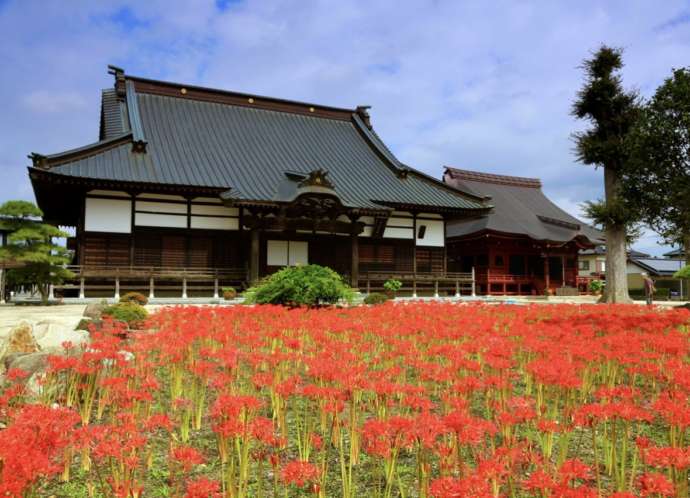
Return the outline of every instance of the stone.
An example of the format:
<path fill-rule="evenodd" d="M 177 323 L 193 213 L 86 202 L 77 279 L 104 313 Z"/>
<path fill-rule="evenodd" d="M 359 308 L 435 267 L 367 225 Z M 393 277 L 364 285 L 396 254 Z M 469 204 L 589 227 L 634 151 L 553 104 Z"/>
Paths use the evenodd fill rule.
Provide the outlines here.
<path fill-rule="evenodd" d="M 30 353 L 39 351 L 40 347 L 34 337 L 32 327 L 28 322 L 23 321 L 11 329 L 4 339 L 0 339 L 0 361 L 9 354 L 18 353 Z"/>
<path fill-rule="evenodd" d="M 101 318 L 104 310 L 107 306 L 107 305 L 100 303 L 89 303 L 86 307 L 82 316 L 90 318 L 94 320 L 97 320 Z"/>
<path fill-rule="evenodd" d="M 63 343 L 70 342 L 74 348 L 79 348 L 89 342 L 89 332 L 82 330 L 73 330 L 69 327 L 63 324 L 46 320 L 38 323 L 33 327 L 33 335 L 41 351 L 47 351 L 53 354 L 64 352 Z"/>
<path fill-rule="evenodd" d="M 32 375 L 36 373 L 45 371 L 48 365 L 47 358 L 52 354 L 48 352 L 36 352 L 34 353 L 22 354 L 13 356 L 12 361 L 6 363 L 8 370 L 12 368 L 20 369 Z"/>

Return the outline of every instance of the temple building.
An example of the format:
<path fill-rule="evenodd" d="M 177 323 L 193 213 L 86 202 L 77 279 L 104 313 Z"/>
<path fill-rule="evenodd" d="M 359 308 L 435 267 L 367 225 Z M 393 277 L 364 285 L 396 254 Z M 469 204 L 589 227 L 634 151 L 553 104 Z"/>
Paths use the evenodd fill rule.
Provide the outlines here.
<path fill-rule="evenodd" d="M 563 211 L 545 196 L 539 179 L 491 174 L 445 167 L 444 182 L 461 192 L 481 197 L 494 208 L 489 212 L 478 216 L 453 220 L 446 225 L 447 262 L 449 270 L 461 272 L 474 269 L 478 294 L 542 294 L 546 292 L 568 294 L 583 290 L 586 279 L 578 278 L 578 251 L 592 248 L 603 243 L 603 234 Z"/>
<path fill-rule="evenodd" d="M 245 286 L 285 265 L 313 263 L 329 266 L 345 276 L 353 286 L 374 286 L 391 277 L 410 281 L 414 293 L 419 285 L 458 293 L 470 272 L 467 257 L 455 265 L 464 269 L 453 274 L 447 265 L 446 236 L 451 236 L 455 258 L 465 242 L 475 251 L 488 241 L 465 240 L 462 220 L 474 227 L 493 205 L 483 189 L 457 189 L 401 163 L 374 132 L 366 106 L 346 109 L 152 80 L 128 75 L 122 69 L 110 66 L 115 86 L 102 92 L 98 142 L 51 155 L 32 153 L 29 173 L 39 207 L 44 211 L 46 221 L 75 230 L 67 245 L 73 250 L 75 281 L 64 286 L 62 292 L 82 296 L 133 290 L 182 292 L 181 296 L 218 294 L 219 285 Z M 577 235 L 561 246 L 551 245 L 548 262 L 575 247 L 587 246 L 589 238 Z M 548 221 L 542 222 L 557 231 L 580 232 Z M 493 268 L 476 253 L 476 264 L 483 269 Z M 516 262 L 503 251 L 506 266 L 513 270 Z M 485 254 L 495 263 L 499 252 L 493 249 Z M 554 275 L 558 262 L 553 262 L 546 275 Z M 524 263 L 526 273 L 537 270 Z M 500 251 L 509 244 L 501 239 Z"/>

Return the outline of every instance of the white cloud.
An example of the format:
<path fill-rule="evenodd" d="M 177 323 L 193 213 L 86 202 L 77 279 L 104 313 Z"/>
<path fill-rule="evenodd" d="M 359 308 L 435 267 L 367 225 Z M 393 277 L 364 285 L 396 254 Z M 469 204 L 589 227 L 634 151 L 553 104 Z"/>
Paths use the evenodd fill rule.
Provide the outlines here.
<path fill-rule="evenodd" d="M 686 1 L 672 0 L 659 3 L 619 0 L 603 3 L 593 0 L 571 3 L 540 1 L 456 2 L 408 1 L 246 0 L 229 2 L 221 12 L 212 0 L 93 1 L 17 0 L 1 4 L 0 86 L 9 119 L 0 119 L 0 135 L 10 140 L 0 146 L 0 163 L 9 165 L 15 185 L 0 185 L 0 197 L 23 196 L 29 190 L 25 170 L 28 151 L 52 152 L 94 141 L 98 130 L 99 89 L 113 84 L 104 67 L 113 62 L 133 74 L 341 106 L 371 105 L 375 128 L 403 160 L 439 177 L 443 164 L 542 178 L 546 192 L 571 210 L 585 200 L 601 196 L 601 172 L 574 162 L 570 133 L 583 126 L 569 115 L 571 102 L 581 83 L 580 61 L 602 42 L 626 48 L 624 82 L 649 95 L 674 67 L 687 65 L 690 31 L 686 29 Z"/>
<path fill-rule="evenodd" d="M 37 113 L 48 113 L 71 112 L 86 108 L 88 103 L 83 96 L 74 92 L 59 93 L 47 90 L 38 90 L 30 93 L 23 97 L 23 102 L 26 108 L 31 111 Z"/>

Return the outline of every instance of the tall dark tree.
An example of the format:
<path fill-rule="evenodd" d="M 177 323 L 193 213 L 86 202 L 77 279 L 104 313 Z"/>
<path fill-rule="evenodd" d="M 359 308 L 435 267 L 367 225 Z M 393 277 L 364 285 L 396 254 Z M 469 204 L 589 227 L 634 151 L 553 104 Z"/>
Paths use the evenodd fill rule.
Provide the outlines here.
<path fill-rule="evenodd" d="M 622 85 L 620 71 L 623 66 L 621 50 L 602 45 L 582 66 L 585 72 L 585 83 L 573 104 L 572 112 L 575 117 L 589 121 L 591 125 L 589 129 L 574 134 L 577 158 L 581 163 L 604 168 L 605 197 L 603 201 L 589 203 L 588 214 L 606 229 L 606 286 L 603 301 L 611 303 L 629 302 L 626 268 L 626 251 L 628 228 L 638 216 L 627 202 L 622 192 L 622 179 L 628 164 L 630 156 L 627 139 L 639 115 L 639 98 L 636 92 L 625 90 Z"/>
<path fill-rule="evenodd" d="M 639 206 L 643 221 L 664 238 L 669 243 L 683 245 L 685 252 L 686 264 L 690 265 L 690 68 L 675 69 L 672 75 L 658 88 L 653 97 L 644 108 L 637 125 L 630 136 L 632 160 L 624 178 L 624 192 L 626 197 Z"/>

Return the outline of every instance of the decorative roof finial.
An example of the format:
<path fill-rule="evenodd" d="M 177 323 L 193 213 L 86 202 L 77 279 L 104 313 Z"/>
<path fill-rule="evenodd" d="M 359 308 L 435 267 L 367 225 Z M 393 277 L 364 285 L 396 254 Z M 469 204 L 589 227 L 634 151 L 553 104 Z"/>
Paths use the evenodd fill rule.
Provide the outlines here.
<path fill-rule="evenodd" d="M 115 82 L 114 86 L 117 93 L 118 97 L 124 98 L 126 94 L 125 81 L 125 74 L 124 69 L 118 67 L 113 65 L 108 65 L 108 73 L 115 76 Z"/>
<path fill-rule="evenodd" d="M 370 115 L 368 111 L 371 107 L 372 106 L 362 105 L 356 107 L 356 112 L 358 115 L 369 129 L 372 129 L 371 121 L 370 119 Z"/>
<path fill-rule="evenodd" d="M 44 169 L 48 169 L 47 160 L 46 156 L 35 152 L 33 152 L 26 157 L 30 158 L 32 161 L 33 167 Z"/>

